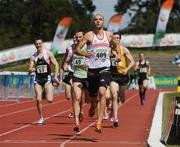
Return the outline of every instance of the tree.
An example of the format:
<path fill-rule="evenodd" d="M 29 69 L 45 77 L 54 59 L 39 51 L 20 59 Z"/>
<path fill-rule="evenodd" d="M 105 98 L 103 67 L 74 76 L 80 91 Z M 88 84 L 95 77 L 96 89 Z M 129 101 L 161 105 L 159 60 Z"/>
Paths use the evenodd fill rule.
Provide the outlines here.
<path fill-rule="evenodd" d="M 153 33 L 155 32 L 158 18 L 160 9 L 160 5 L 165 1 L 163 0 L 140 0 L 142 1 L 136 0 L 118 0 L 118 2 L 116 6 L 114 7 L 116 12 L 124 14 L 125 13 L 126 13 L 128 9 L 131 12 L 135 13 L 134 17 L 133 17 L 129 27 L 122 31 L 125 33 L 142 34 L 147 33 Z M 180 1 L 177 1 L 175 0 L 175 3 L 171 13 L 167 27 L 167 32 L 180 32 L 180 18 L 179 20 L 180 14 Z"/>
<path fill-rule="evenodd" d="M 52 1 L 44 0 L 0 0 L 0 19 L 3 21 L 0 21 L 0 32 L 1 34 L 0 39 L 2 42 L 0 45 L 0 49 L 4 49 L 34 42 L 33 41 L 36 36 L 42 36 L 44 40 L 48 41 L 52 41 L 55 33 L 58 22 L 65 16 L 73 16 L 73 23 L 67 35 L 68 38 L 71 38 L 77 29 L 82 29 L 87 30 L 91 28 L 90 22 L 91 20 L 92 14 L 95 8 L 91 0 L 81 0 L 81 4 L 76 0 L 50 0 Z"/>
<path fill-rule="evenodd" d="M 167 25 L 167 33 L 178 32 L 180 32 L 180 1 L 175 0 L 174 3 L 170 16 L 169 21 Z"/>

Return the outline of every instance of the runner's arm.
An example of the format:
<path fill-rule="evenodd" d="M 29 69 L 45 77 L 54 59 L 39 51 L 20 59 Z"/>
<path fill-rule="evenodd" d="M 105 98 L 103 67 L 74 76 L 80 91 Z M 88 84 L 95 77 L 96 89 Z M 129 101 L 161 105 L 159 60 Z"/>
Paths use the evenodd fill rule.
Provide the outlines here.
<path fill-rule="evenodd" d="M 87 33 L 84 35 L 83 40 L 79 42 L 75 49 L 75 53 L 77 53 L 79 55 L 87 57 L 91 57 L 93 54 L 93 53 L 89 51 L 87 52 L 82 51 L 81 49 L 82 49 L 84 45 L 88 43 L 91 37 L 90 35 L 90 31 L 89 33 Z"/>
<path fill-rule="evenodd" d="M 126 69 L 127 71 L 132 68 L 135 64 L 134 58 L 132 56 L 130 52 L 127 48 L 123 48 L 124 52 L 124 53 L 126 57 L 130 63 L 128 65 Z"/>
<path fill-rule="evenodd" d="M 67 70 L 67 64 L 66 60 L 68 55 L 68 49 L 66 49 L 66 51 L 63 57 L 61 65 L 61 69 L 66 70 Z"/>
<path fill-rule="evenodd" d="M 35 72 L 36 69 L 34 67 L 34 59 L 33 55 L 30 59 L 29 69 L 29 73 Z"/>
<path fill-rule="evenodd" d="M 149 61 L 147 61 L 147 73 L 149 77 L 151 74 L 151 67 Z"/>
<path fill-rule="evenodd" d="M 59 69 L 59 65 L 56 59 L 53 54 L 49 51 L 48 50 L 48 54 L 51 61 L 54 65 L 55 66 L 54 77 L 55 82 L 59 83 L 58 76 Z"/>

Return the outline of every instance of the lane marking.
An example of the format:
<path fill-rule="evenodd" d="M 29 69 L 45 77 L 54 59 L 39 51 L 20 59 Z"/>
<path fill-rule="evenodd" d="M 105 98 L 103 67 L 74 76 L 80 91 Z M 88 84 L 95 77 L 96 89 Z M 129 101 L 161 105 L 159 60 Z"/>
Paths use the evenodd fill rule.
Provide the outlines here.
<path fill-rule="evenodd" d="M 33 122 L 27 125 L 22 126 L 18 128 L 14 129 L 10 131 L 8 131 L 4 133 L 0 134 L 0 137 L 11 133 L 28 127 L 31 125 L 37 124 L 37 121 L 36 121 L 34 122 Z M 57 113 L 48 117 L 45 117 L 44 120 L 46 120 L 57 116 L 63 114 L 67 112 L 72 111 L 72 108 L 71 108 L 69 109 L 68 109 L 64 111 Z M 83 107 L 88 105 L 86 104 L 84 104 Z M 66 99 L 65 101 L 67 101 Z"/>
<path fill-rule="evenodd" d="M 18 128 L 14 129 L 10 131 L 8 131 L 4 133 L 0 134 L 0 137 L 4 136 L 11 133 L 21 130 L 37 123 L 37 121 L 33 122 L 30 124 L 22 126 Z M 71 108 L 69 109 L 68 109 L 64 111 L 57 113 L 48 117 L 43 118 L 46 120 L 57 116 L 63 114 L 72 110 Z M 84 132 L 85 131 L 92 126 L 95 122 L 92 123 L 83 129 L 80 133 Z M 125 104 L 132 99 L 138 94 L 136 92 L 136 94 L 128 99 L 127 100 L 124 104 L 119 107 L 125 106 L 123 105 Z M 63 142 L 62 143 L 66 142 L 67 143 L 72 140 L 72 139 L 76 137 L 78 135 L 73 135 L 75 136 L 72 136 L 70 140 L 67 142 L 68 141 L 67 140 Z M 63 147 L 65 145 L 64 143 Z"/>
<path fill-rule="evenodd" d="M 3 108 L 8 106 L 19 105 L 26 103 L 32 102 L 36 101 L 33 99 L 31 100 L 29 100 L 21 102 L 11 104 L 7 104 L 2 106 L 0 106 L 0 108 Z"/>
<path fill-rule="evenodd" d="M 34 102 L 35 100 L 35 98 L 31 98 L 31 100 L 22 101 L 21 103 L 21 101 L 17 103 L 17 102 L 12 104 L 8 104 L 0 106 L 0 108 L 2 108 L 15 105 L 20 105 L 25 103 Z M 58 98 L 56 97 L 61 97 L 61 95 L 57 96 L 54 97 Z M 25 99 L 24 97 L 23 99 Z M 29 97 L 28 99 L 30 99 Z"/>
<path fill-rule="evenodd" d="M 14 132 L 17 131 L 21 130 L 28 127 L 37 123 L 37 121 L 33 122 L 30 124 L 22 126 L 18 128 L 14 129 L 10 131 L 8 131 L 4 133 L 0 134 L 0 138 L 1 137 Z M 57 113 L 48 117 L 43 118 L 46 120 L 49 119 L 53 117 L 55 117 L 59 115 L 63 114 L 72 110 L 71 108 L 69 109 L 68 109 L 64 111 Z"/>
<path fill-rule="evenodd" d="M 80 134 L 84 132 L 96 123 L 97 122 L 93 122 L 91 123 L 86 127 L 78 133 L 74 135 L 60 144 L 60 147 L 66 147 L 64 146 L 68 143 Z M 128 102 L 134 98 L 139 94 L 137 93 L 135 93 L 135 94 L 125 101 L 125 103 L 120 105 L 119 109 L 122 107 Z"/>
<path fill-rule="evenodd" d="M 21 110 L 15 111 L 13 112 L 0 115 L 0 118 L 3 117 L 15 114 L 27 111 L 32 110 L 37 108 L 35 107 L 31 107 L 33 108 L 29 108 Z M 68 101 L 64 99 L 64 100 L 57 101 L 52 103 L 49 103 L 42 106 L 45 107 L 50 105 L 53 105 L 64 102 L 64 101 Z"/>

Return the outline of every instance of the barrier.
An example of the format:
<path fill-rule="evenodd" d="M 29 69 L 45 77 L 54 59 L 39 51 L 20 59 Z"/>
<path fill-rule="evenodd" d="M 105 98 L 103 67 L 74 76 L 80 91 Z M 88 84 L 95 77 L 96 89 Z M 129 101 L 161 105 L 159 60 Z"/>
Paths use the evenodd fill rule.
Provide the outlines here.
<path fill-rule="evenodd" d="M 156 87 L 155 80 L 153 76 L 150 76 L 148 82 L 148 88 L 151 89 L 156 89 Z"/>
<path fill-rule="evenodd" d="M 128 85 L 128 88 L 131 89 L 138 89 L 138 80 L 137 76 L 134 76 L 134 78 L 131 74 L 130 77 L 130 81 Z M 155 80 L 153 76 L 151 76 L 147 79 L 149 79 L 148 82 L 148 88 L 151 89 L 156 89 L 156 87 Z"/>
<path fill-rule="evenodd" d="M 177 77 L 163 77 L 165 76 L 161 77 L 157 76 L 156 78 L 155 76 L 155 83 L 157 88 L 163 88 L 161 87 L 166 88 L 164 87 L 170 88 L 168 87 L 176 88 L 177 86 Z"/>
<path fill-rule="evenodd" d="M 3 98 L 0 100 L 19 100 L 19 98 L 34 98 L 34 90 L 33 83 L 34 77 L 33 75 L 29 75 L 25 72 L 4 72 L 0 73 L 1 84 L 1 88 L 0 89 L 1 93 L 0 98 Z"/>
<path fill-rule="evenodd" d="M 0 75 L 0 99 L 4 101 L 5 100 L 14 100 L 19 101 L 19 98 L 34 98 L 34 75 L 28 75 L 28 73 L 26 72 L 1 72 Z M 63 90 L 64 89 L 63 85 L 58 86 L 60 87 L 55 87 L 54 89 L 54 93 L 55 95 L 59 95 Z"/>

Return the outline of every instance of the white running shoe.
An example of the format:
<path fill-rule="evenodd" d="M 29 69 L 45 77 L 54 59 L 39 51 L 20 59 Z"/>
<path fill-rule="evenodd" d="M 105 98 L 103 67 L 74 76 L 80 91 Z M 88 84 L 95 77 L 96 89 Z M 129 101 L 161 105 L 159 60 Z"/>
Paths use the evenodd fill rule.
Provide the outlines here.
<path fill-rule="evenodd" d="M 69 118 L 73 118 L 74 116 L 74 112 L 70 112 L 68 116 Z"/>
<path fill-rule="evenodd" d="M 108 115 L 103 115 L 103 120 L 107 120 L 109 118 Z"/>
<path fill-rule="evenodd" d="M 113 122 L 114 121 L 114 117 L 110 117 L 110 121 Z"/>
<path fill-rule="evenodd" d="M 45 122 L 46 121 L 42 118 L 40 118 L 37 122 L 38 124 L 43 125 Z"/>

